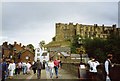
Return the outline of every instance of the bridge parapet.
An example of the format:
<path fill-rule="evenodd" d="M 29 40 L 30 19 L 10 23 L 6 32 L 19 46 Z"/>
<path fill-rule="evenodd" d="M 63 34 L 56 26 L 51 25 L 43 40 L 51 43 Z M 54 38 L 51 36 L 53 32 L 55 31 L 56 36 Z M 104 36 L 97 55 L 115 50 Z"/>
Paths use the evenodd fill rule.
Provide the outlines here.
<path fill-rule="evenodd" d="M 74 75 L 77 76 L 78 76 L 78 71 L 79 63 L 62 63 L 62 68 Z M 120 77 L 120 64 L 115 64 L 113 68 L 112 69 L 112 76 L 113 80 L 118 81 L 119 81 Z M 103 64 L 99 64 L 101 65 L 97 67 L 98 69 L 98 78 L 103 81 L 104 77 L 105 79 L 104 75 L 105 77 L 104 72 L 104 65 Z M 86 68 L 87 76 L 88 74 L 88 68 Z"/>

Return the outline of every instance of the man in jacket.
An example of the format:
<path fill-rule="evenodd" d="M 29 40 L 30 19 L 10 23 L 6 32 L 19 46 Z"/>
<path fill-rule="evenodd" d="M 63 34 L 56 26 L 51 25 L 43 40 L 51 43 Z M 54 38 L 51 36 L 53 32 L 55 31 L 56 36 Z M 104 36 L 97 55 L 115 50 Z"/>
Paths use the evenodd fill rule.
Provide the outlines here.
<path fill-rule="evenodd" d="M 42 64 L 38 58 L 36 65 L 37 69 L 37 78 L 40 79 L 41 78 L 41 74 Z"/>
<path fill-rule="evenodd" d="M 108 54 L 107 56 L 107 60 L 105 62 L 105 69 L 106 79 L 107 81 L 111 81 L 111 68 L 114 66 L 111 62 L 112 58 L 112 54 Z"/>

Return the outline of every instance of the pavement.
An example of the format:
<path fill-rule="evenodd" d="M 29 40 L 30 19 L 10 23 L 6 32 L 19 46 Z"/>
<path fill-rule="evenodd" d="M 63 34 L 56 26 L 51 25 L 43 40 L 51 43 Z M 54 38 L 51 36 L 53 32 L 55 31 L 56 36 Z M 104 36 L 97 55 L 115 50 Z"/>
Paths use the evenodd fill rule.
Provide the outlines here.
<path fill-rule="evenodd" d="M 58 79 L 78 79 L 78 77 L 73 75 L 71 74 L 73 73 L 70 73 L 63 69 L 59 69 L 59 72 Z M 14 79 L 37 79 L 37 72 L 35 75 L 32 70 L 31 70 L 30 74 L 23 75 L 21 71 L 21 74 L 19 75 L 14 75 Z M 49 72 L 45 70 L 41 70 L 41 79 L 50 79 L 49 74 Z M 51 79 L 56 79 L 55 73 L 54 71 L 53 78 Z"/>

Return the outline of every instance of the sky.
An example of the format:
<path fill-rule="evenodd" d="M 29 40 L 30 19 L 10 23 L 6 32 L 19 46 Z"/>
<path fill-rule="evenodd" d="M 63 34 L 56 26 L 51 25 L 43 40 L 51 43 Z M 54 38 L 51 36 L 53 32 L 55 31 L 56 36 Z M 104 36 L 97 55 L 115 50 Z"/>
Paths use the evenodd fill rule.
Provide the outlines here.
<path fill-rule="evenodd" d="M 50 2 L 47 1 L 49 0 L 42 1 L 32 0 L 27 1 L 27 0 L 22 1 L 18 0 L 17 1 L 13 0 L 6 0 L 2 2 L 2 6 L 0 6 L 0 7 L 2 10 L 2 12 L 1 11 L 0 15 L 2 14 L 2 19 L 0 20 L 2 25 L 1 26 L 3 27 L 0 27 L 2 31 L 0 33 L 0 44 L 1 44 L 5 41 L 9 41 L 7 42 L 12 43 L 15 41 L 24 45 L 32 44 L 36 47 L 39 43 L 40 41 L 45 40 L 46 44 L 52 41 L 52 39 L 55 35 L 55 23 L 67 23 L 71 22 L 75 24 L 77 23 L 84 24 L 88 24 L 86 25 L 93 24 L 91 25 L 95 24 L 102 25 L 102 24 L 112 26 L 113 24 L 117 24 L 118 27 L 118 0 L 109 0 L 109 2 L 106 0 L 106 2 L 102 1 L 103 2 L 94 2 L 94 0 L 88 2 L 87 0 L 84 1 L 86 2 L 75 0 L 75 2 L 72 2 L 68 0 L 64 0 L 62 3 L 63 0 L 58 0 L 58 2 L 54 2 L 54 0 L 53 0 Z"/>

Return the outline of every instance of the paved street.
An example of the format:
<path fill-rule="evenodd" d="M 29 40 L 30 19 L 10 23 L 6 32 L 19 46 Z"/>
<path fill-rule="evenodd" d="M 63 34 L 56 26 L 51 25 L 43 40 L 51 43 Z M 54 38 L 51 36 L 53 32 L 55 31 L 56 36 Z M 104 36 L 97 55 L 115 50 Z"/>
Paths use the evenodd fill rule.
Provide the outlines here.
<path fill-rule="evenodd" d="M 66 71 L 62 69 L 59 69 L 59 78 L 58 79 L 77 79 L 77 77 Z M 25 75 L 22 74 L 22 73 L 19 75 L 14 75 L 14 79 L 37 79 L 37 74 L 33 74 L 32 70 L 31 69 L 31 74 Z M 47 72 L 45 71 L 47 70 L 42 70 L 41 73 L 41 79 L 51 79 L 49 77 L 49 73 Z M 57 79 L 55 78 L 55 73 L 53 76 L 53 79 Z"/>

